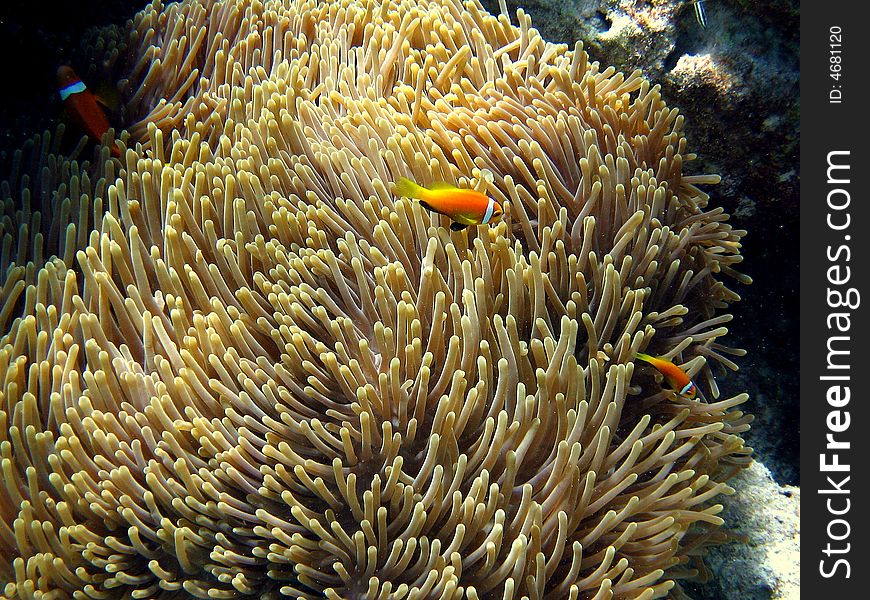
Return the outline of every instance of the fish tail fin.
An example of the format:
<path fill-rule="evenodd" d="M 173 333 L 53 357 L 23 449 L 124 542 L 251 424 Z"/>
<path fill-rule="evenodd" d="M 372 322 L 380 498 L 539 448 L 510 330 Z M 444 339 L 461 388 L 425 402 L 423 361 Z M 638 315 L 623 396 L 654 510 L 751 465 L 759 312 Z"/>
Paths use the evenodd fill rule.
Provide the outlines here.
<path fill-rule="evenodd" d="M 396 195 L 409 198 L 420 199 L 425 191 L 423 187 L 408 178 L 400 177 L 395 183 L 395 191 Z"/>
<path fill-rule="evenodd" d="M 650 362 L 654 358 L 653 357 L 647 354 L 638 352 L 637 354 L 636 352 L 636 358 L 645 362 Z"/>

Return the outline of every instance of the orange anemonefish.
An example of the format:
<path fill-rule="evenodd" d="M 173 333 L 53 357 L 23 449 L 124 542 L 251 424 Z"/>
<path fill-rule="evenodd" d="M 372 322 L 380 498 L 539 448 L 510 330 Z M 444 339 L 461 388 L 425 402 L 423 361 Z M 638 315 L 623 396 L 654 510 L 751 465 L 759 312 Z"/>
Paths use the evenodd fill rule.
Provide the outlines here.
<path fill-rule="evenodd" d="M 697 387 L 684 370 L 669 360 L 652 356 L 642 353 L 637 353 L 637 358 L 648 363 L 658 370 L 664 377 L 666 381 L 675 392 L 690 399 L 695 397 L 697 393 Z"/>
<path fill-rule="evenodd" d="M 77 126 L 94 141 L 101 143 L 105 134 L 109 129 L 110 125 L 105 113 L 98 103 L 97 97 L 87 89 L 85 85 L 70 66 L 60 66 L 57 72 L 57 77 L 60 97 L 69 116 Z M 117 145 L 113 143 L 111 147 L 112 156 L 121 156 Z"/>
<path fill-rule="evenodd" d="M 424 208 L 446 216 L 453 220 L 450 229 L 454 231 L 460 231 L 471 225 L 487 224 L 501 217 L 503 213 L 501 206 L 495 200 L 476 190 L 459 188 L 445 183 L 434 183 L 431 188 L 426 188 L 406 178 L 402 177 L 395 183 L 396 195 L 417 199 Z"/>

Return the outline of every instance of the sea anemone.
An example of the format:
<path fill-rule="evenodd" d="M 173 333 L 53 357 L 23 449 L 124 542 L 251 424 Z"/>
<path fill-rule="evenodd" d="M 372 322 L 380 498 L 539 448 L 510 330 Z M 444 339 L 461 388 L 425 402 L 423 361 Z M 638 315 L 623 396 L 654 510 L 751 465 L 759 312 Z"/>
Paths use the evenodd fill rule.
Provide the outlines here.
<path fill-rule="evenodd" d="M 113 69 L 127 69 L 129 133 L 119 165 L 105 147 L 98 151 L 101 184 L 66 188 L 54 198 L 84 198 L 73 243 L 66 220 L 49 229 L 46 254 L 6 251 L 33 243 L 21 217 L 4 225 L 5 333 L 0 340 L 0 460 L 5 484 L 0 489 L 0 572 L 7 597 L 144 598 L 641 598 L 680 597 L 675 578 L 703 576 L 702 548 L 722 538 L 716 496 L 732 491 L 724 481 L 750 459 L 741 439 L 750 418 L 736 409 L 746 394 L 719 401 L 711 366 L 735 367 L 720 340 L 730 316 L 720 311 L 738 297 L 720 279 L 735 273 L 741 235 L 698 187 L 719 178 L 683 175 L 682 119 L 637 72 L 627 77 L 589 62 L 584 50 L 544 42 L 521 11 L 516 25 L 485 13 L 475 0 L 187 1 L 144 9 L 126 29 L 128 57 L 113 59 Z M 390 184 L 400 176 L 480 188 L 506 207 L 502 223 L 451 233 L 446 219 L 392 193 Z M 633 362 L 638 350 L 668 356 L 694 374 L 708 399 L 691 401 L 664 389 L 657 372 Z M 19 178 L 4 190 L 8 211 L 28 184 Z M 51 181 L 83 180 L 74 167 Z"/>

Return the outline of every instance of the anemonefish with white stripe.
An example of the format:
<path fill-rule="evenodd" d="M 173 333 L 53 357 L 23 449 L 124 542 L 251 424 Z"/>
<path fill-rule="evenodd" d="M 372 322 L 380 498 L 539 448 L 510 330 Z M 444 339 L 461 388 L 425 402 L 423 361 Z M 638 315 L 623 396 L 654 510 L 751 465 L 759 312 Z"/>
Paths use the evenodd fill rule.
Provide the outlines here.
<path fill-rule="evenodd" d="M 695 14 L 697 21 L 703 28 L 707 28 L 707 21 L 705 11 L 703 4 L 703 0 L 694 0 L 693 2 Z"/>
<path fill-rule="evenodd" d="M 668 385 L 678 394 L 690 399 L 694 398 L 697 394 L 697 387 L 684 370 L 669 360 L 642 353 L 637 353 L 636 358 L 648 363 L 658 370 L 664 377 Z"/>
<path fill-rule="evenodd" d="M 86 86 L 70 66 L 60 66 L 57 72 L 57 77 L 60 97 L 64 107 L 70 118 L 78 128 L 96 142 L 101 143 L 104 135 L 109 130 L 110 125 L 105 113 L 99 104 L 96 96 L 88 90 Z M 111 147 L 112 154 L 116 157 L 120 155 L 117 145 L 113 143 Z"/>
<path fill-rule="evenodd" d="M 497 201 L 476 190 L 459 188 L 445 183 L 435 183 L 429 188 L 424 187 L 402 176 L 395 184 L 395 190 L 397 195 L 418 200 L 422 206 L 428 210 L 447 216 L 454 222 L 449 226 L 452 231 L 460 231 L 471 225 L 484 225 L 494 222 L 502 216 L 503 212 L 502 208 Z"/>

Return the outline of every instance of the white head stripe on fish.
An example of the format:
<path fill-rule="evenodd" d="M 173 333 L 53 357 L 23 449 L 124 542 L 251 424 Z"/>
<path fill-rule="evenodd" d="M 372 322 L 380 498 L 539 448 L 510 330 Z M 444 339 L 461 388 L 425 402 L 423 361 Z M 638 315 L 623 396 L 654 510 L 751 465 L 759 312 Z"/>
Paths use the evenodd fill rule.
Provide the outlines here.
<path fill-rule="evenodd" d="M 83 92 L 87 89 L 85 85 L 82 81 L 77 81 L 59 90 L 60 97 L 63 102 L 70 96 L 74 94 Z"/>
<path fill-rule="evenodd" d="M 689 393 L 694 387 L 694 383 L 691 381 L 689 381 L 680 392 L 680 394 L 684 395 Z"/>
<path fill-rule="evenodd" d="M 492 217 L 494 210 L 495 206 L 495 202 L 492 198 L 488 198 L 488 202 L 485 214 L 481 222 L 483 224 L 487 224 Z"/>

